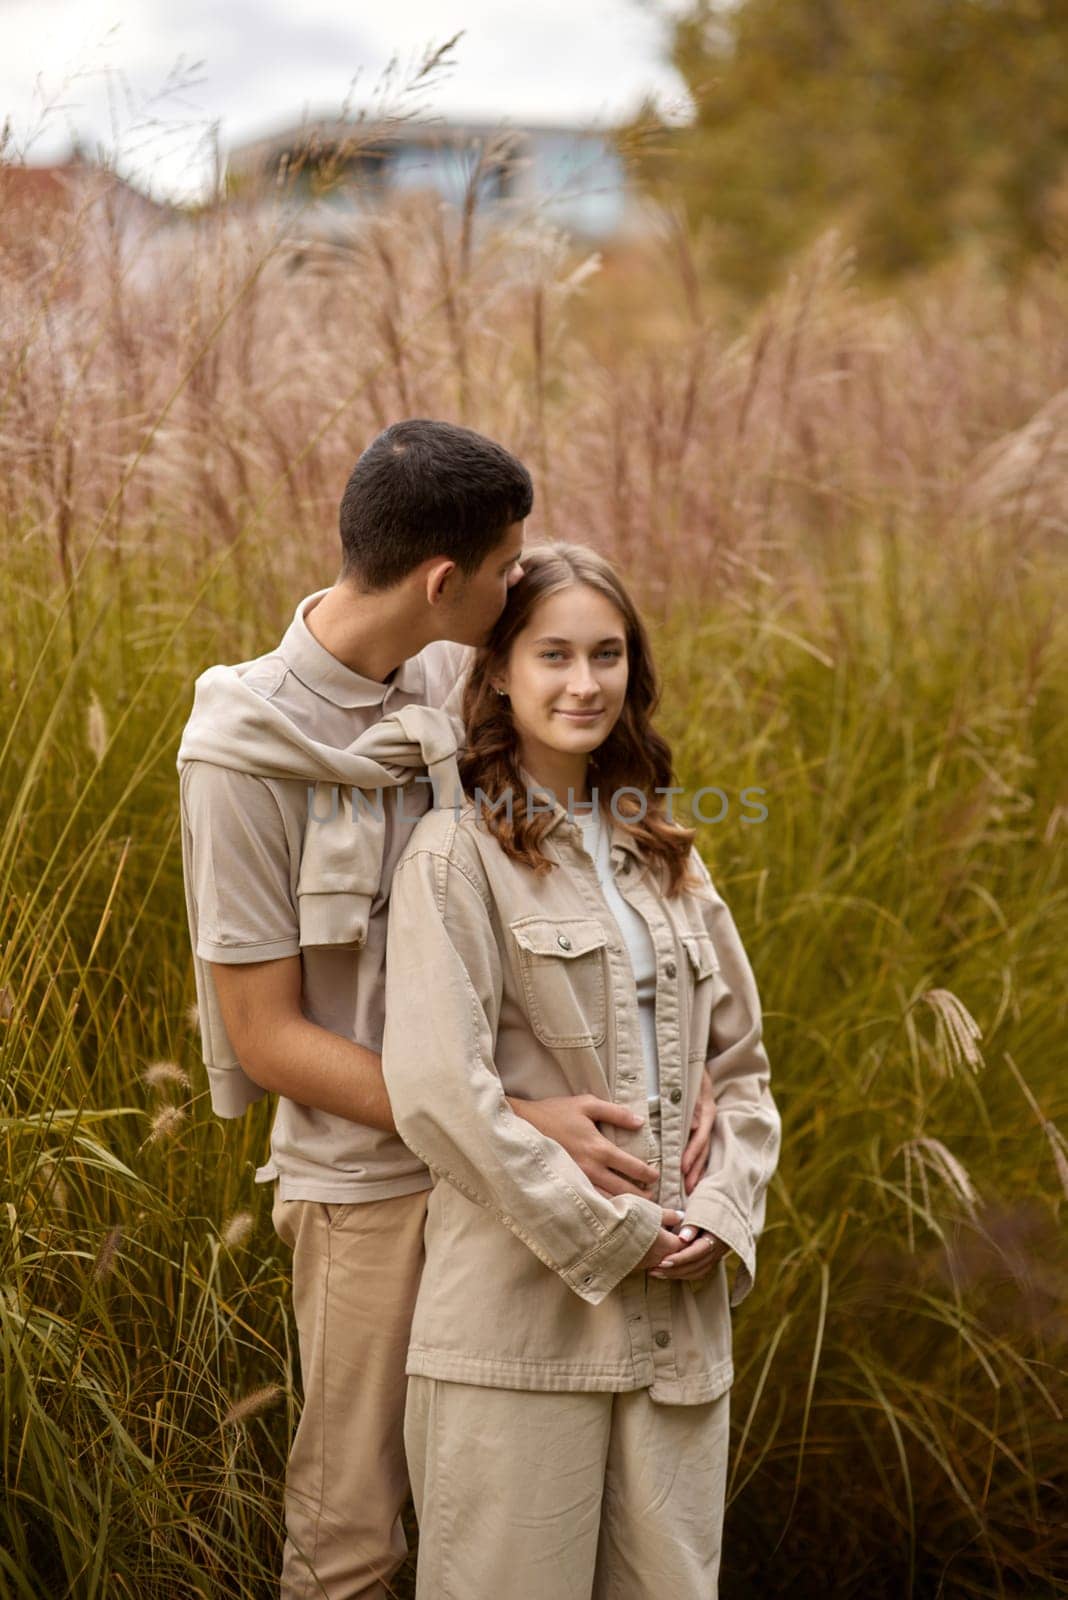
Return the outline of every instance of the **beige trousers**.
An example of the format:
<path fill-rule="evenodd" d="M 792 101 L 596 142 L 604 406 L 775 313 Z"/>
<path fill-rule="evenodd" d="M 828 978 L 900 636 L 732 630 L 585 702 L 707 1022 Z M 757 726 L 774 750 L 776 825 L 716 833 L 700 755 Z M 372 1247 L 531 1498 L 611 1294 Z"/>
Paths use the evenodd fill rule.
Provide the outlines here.
<path fill-rule="evenodd" d="M 423 1257 L 423 1233 L 428 1190 L 416 1194 L 358 1204 L 326 1204 L 310 1201 L 275 1201 L 272 1217 L 277 1234 L 293 1249 L 293 1303 L 298 1335 L 304 1401 L 289 1458 L 285 1493 L 286 1537 L 281 1588 L 281 1600 L 384 1600 L 393 1592 L 388 1582 L 408 1554 L 401 1518 L 409 1487 L 403 1445 L 406 1352 Z"/>
<path fill-rule="evenodd" d="M 416 1600 L 716 1600 L 725 1498 L 730 1390 L 710 1403 L 673 1407 L 652 1402 L 646 1389 L 626 1393 L 516 1391 L 413 1376 L 409 1378 L 404 1435 L 420 1531 Z"/>

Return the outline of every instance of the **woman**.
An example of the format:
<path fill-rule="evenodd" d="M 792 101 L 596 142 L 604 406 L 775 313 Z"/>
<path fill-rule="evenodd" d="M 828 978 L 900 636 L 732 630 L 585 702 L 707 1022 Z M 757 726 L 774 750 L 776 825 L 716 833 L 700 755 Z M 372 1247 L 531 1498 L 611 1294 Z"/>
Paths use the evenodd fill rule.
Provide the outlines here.
<path fill-rule="evenodd" d="M 717 1593 L 732 1372 L 730 1308 L 748 1293 L 780 1136 L 753 977 L 731 916 L 692 845 L 693 832 L 670 820 L 664 796 L 672 781 L 670 750 L 649 722 L 658 697 L 646 630 L 619 578 L 603 558 L 582 546 L 559 544 L 529 551 L 502 618 L 473 663 L 463 705 L 468 744 L 459 766 L 467 805 L 428 813 L 418 824 L 392 881 L 383 1070 L 400 1135 L 435 1173 L 425 1232 L 426 1255 L 409 1350 L 405 1439 L 420 1531 L 418 1599 L 495 1600 L 708 1600 Z M 643 1111 L 640 1132 L 610 1129 L 611 1138 L 660 1169 L 659 1190 L 648 1197 L 597 1189 L 562 1148 L 515 1114 L 506 1100 L 590 1092 Z M 705 1063 L 713 1074 L 717 1111 L 707 1172 L 684 1197 L 680 1160 Z M 739 1258 L 732 1294 L 727 1284 L 726 1254 Z"/>

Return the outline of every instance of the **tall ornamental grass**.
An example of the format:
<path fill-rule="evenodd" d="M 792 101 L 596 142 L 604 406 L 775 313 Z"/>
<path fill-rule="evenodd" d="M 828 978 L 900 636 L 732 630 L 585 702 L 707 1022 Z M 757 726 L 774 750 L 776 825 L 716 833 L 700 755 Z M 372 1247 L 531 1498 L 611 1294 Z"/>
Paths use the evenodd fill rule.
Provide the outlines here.
<path fill-rule="evenodd" d="M 743 318 L 708 280 L 699 253 L 669 216 L 645 240 L 602 258 L 575 250 L 536 217 L 501 232 L 417 198 L 331 244 L 291 243 L 267 221 L 207 215 L 132 245 L 109 214 L 86 206 L 66 233 L 0 273 L 0 508 L 4 545 L 0 647 L 0 1036 L 3 1148 L 0 1325 L 4 1388 L 0 1592 L 15 1597 L 269 1596 L 280 1559 L 280 1475 L 299 1397 L 284 1252 L 252 1175 L 267 1145 L 269 1105 L 225 1125 L 211 1115 L 199 1054 L 180 868 L 174 753 L 198 670 L 267 649 L 303 595 L 336 575 L 335 507 L 353 458 L 378 428 L 402 414 L 447 417 L 484 429 L 524 455 L 537 478 L 531 537 L 585 539 L 617 557 L 638 586 L 654 628 L 686 817 L 703 788 L 699 844 L 734 911 L 759 981 L 784 1135 L 753 1292 L 733 1319 L 736 1360 L 723 1596 L 1046 1596 L 1068 1593 L 1065 991 L 1068 625 L 1064 616 L 1068 289 L 1057 262 L 1039 266 L 1011 299 L 975 266 L 919 282 L 892 300 L 865 296 L 842 241 L 826 237 L 754 317 Z M 767 820 L 743 823 L 742 788 L 762 788 Z"/>

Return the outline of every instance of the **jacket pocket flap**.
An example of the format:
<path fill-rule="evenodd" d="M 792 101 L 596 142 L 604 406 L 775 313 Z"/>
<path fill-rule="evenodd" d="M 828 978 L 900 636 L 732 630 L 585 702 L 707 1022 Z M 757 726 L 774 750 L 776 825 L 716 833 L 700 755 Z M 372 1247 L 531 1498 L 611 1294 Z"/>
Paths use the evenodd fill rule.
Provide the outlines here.
<path fill-rule="evenodd" d="M 681 939 L 697 979 L 707 977 L 719 971 L 719 962 L 714 942 L 710 934 L 703 932 L 682 933 Z"/>
<path fill-rule="evenodd" d="M 606 945 L 608 941 L 603 928 L 594 920 L 527 918 L 510 924 L 513 935 L 520 948 L 534 955 L 570 959 L 587 954 Z"/>

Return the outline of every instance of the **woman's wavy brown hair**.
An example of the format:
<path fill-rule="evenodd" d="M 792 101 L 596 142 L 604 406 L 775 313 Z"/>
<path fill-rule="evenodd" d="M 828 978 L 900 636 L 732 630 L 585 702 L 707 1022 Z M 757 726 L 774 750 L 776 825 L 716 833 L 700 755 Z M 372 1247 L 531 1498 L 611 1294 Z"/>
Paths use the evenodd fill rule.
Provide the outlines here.
<path fill-rule="evenodd" d="M 636 795 L 621 795 L 615 804 L 620 823 L 635 839 L 644 857 L 659 864 L 664 891 L 672 897 L 692 882 L 686 868 L 695 831 L 668 820 L 664 797 L 654 791 L 674 785 L 671 748 L 650 722 L 660 697 L 647 630 L 621 579 L 607 560 L 588 546 L 562 542 L 530 549 L 520 558 L 525 575 L 511 588 L 506 606 L 487 642 L 477 650 L 464 694 L 463 713 L 468 742 L 458 761 L 464 790 L 473 797 L 479 789 L 487 800 L 480 813 L 506 853 L 541 874 L 554 865 L 539 847 L 553 819 L 547 811 L 527 815 L 526 783 L 520 771 L 518 742 L 509 699 L 497 694 L 491 679 L 506 669 L 514 640 L 527 624 L 535 608 L 544 598 L 579 583 L 603 595 L 614 605 L 624 619 L 629 681 L 621 714 L 604 743 L 591 755 L 589 778 L 604 800 L 624 788 L 638 789 L 647 801 L 644 818 Z M 492 809 L 510 790 L 513 796 L 512 815 Z"/>

